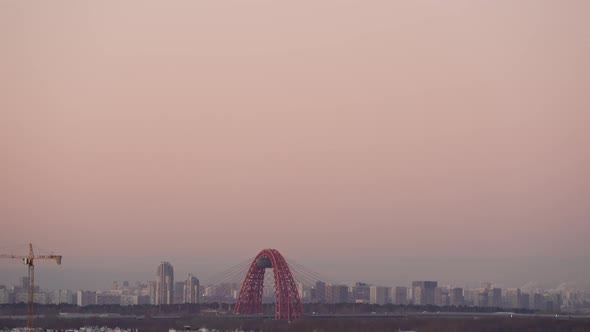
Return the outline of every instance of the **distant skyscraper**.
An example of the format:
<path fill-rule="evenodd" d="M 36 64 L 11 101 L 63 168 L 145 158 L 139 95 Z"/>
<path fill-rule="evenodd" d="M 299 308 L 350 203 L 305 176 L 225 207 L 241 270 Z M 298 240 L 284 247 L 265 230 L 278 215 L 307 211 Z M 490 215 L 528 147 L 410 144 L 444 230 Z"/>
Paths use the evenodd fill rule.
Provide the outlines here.
<path fill-rule="evenodd" d="M 326 303 L 348 303 L 348 286 L 344 285 L 325 285 L 325 295 Z"/>
<path fill-rule="evenodd" d="M 77 305 L 80 306 L 92 305 L 96 304 L 96 292 L 92 291 L 78 291 L 77 294 Z"/>
<path fill-rule="evenodd" d="M 450 292 L 450 304 L 454 306 L 461 306 L 465 304 L 463 292 L 463 288 L 452 288 Z"/>
<path fill-rule="evenodd" d="M 520 307 L 522 308 L 529 309 L 530 307 L 530 294 L 526 293 L 522 293 L 521 296 L 521 300 Z"/>
<path fill-rule="evenodd" d="M 437 286 L 437 281 L 414 281 L 412 284 L 413 302 L 417 305 L 434 305 L 435 302 L 434 299 L 435 290 Z"/>
<path fill-rule="evenodd" d="M 156 304 L 156 282 L 154 281 L 148 281 L 147 284 L 147 293 L 149 297 L 149 303 L 152 304 Z"/>
<path fill-rule="evenodd" d="M 29 278 L 26 276 L 24 276 L 19 279 L 20 283 L 20 287 L 24 290 L 28 290 L 29 284 Z"/>
<path fill-rule="evenodd" d="M 540 293 L 534 293 L 532 299 L 532 309 L 539 310 L 543 310 L 545 309 L 545 305 L 543 297 L 544 296 Z"/>
<path fill-rule="evenodd" d="M 303 304 L 311 301 L 312 299 L 311 297 L 312 291 L 311 287 L 301 282 L 296 282 L 298 293 Z"/>
<path fill-rule="evenodd" d="M 437 287 L 435 288 L 434 297 L 434 304 L 438 306 L 446 306 L 450 304 L 449 293 L 449 289 L 446 287 Z"/>
<path fill-rule="evenodd" d="M 490 288 L 492 289 L 488 289 L 488 305 L 491 307 L 495 307 L 497 308 L 502 306 L 501 289 L 502 288 Z"/>
<path fill-rule="evenodd" d="M 324 296 L 325 300 L 325 303 L 331 303 L 329 304 L 335 303 L 334 298 L 334 294 L 333 285 L 331 284 L 326 284 L 325 287 L 325 292 Z"/>
<path fill-rule="evenodd" d="M 99 305 L 120 305 L 121 303 L 121 297 L 120 295 L 116 293 L 106 292 L 97 292 L 96 295 L 96 304 Z"/>
<path fill-rule="evenodd" d="M 5 304 L 14 303 L 14 293 L 4 286 L 0 286 L 0 304 Z"/>
<path fill-rule="evenodd" d="M 482 307 L 487 307 L 489 306 L 489 302 L 488 291 L 486 290 L 481 290 L 483 291 L 479 291 L 476 298 L 474 299 L 476 300 L 474 304 L 475 306 Z"/>
<path fill-rule="evenodd" d="M 315 294 L 313 301 L 319 303 L 326 303 L 326 285 L 325 283 L 321 281 L 317 281 L 314 288 L 314 296 Z"/>
<path fill-rule="evenodd" d="M 407 291 L 408 293 L 407 287 L 396 287 L 392 289 L 392 302 L 395 304 L 400 305 L 404 305 L 408 304 Z"/>
<path fill-rule="evenodd" d="M 390 288 L 389 287 L 377 286 L 370 286 L 370 299 L 369 303 L 383 305 L 391 301 L 389 296 L 390 292 Z"/>
<path fill-rule="evenodd" d="M 502 303 L 501 292 L 501 288 L 492 288 L 492 284 L 488 282 L 484 282 L 480 285 L 482 289 L 481 294 L 478 294 L 478 300 L 475 304 L 482 307 L 487 307 L 485 306 L 494 307 L 501 307 Z"/>
<path fill-rule="evenodd" d="M 191 274 L 188 275 L 184 283 L 184 303 L 200 303 L 200 287 L 199 280 Z"/>
<path fill-rule="evenodd" d="M 522 308 L 522 294 L 521 289 L 517 288 L 513 288 L 511 289 L 507 289 L 505 294 L 506 306 L 510 308 Z"/>
<path fill-rule="evenodd" d="M 159 305 L 162 304 L 174 304 L 174 274 L 172 265 L 168 262 L 163 262 L 157 267 L 156 288 L 156 299 L 155 304 Z"/>
<path fill-rule="evenodd" d="M 56 290 L 50 293 L 50 299 L 49 299 L 51 304 L 63 304 L 61 303 L 71 304 L 72 302 L 73 292 L 69 290 Z M 77 298 L 77 293 L 76 296 Z"/>
<path fill-rule="evenodd" d="M 370 299 L 370 287 L 365 283 L 357 282 L 352 288 L 352 293 L 351 291 L 352 299 L 353 301 L 357 303 L 369 303 Z"/>
<path fill-rule="evenodd" d="M 174 298 L 173 303 L 176 304 L 182 304 L 184 299 L 184 290 L 185 282 L 183 281 L 176 281 L 178 282 L 174 282 Z"/>

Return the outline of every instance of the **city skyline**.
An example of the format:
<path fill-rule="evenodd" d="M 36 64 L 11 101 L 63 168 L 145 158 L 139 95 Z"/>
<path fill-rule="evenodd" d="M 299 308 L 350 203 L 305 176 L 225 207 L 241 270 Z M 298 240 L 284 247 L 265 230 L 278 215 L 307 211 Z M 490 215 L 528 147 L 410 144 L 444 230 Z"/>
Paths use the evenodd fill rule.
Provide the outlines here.
<path fill-rule="evenodd" d="M 296 281 L 296 291 L 302 303 L 352 303 L 385 305 L 389 304 L 449 307 L 472 307 L 502 309 L 522 309 L 546 312 L 565 311 L 585 308 L 590 299 L 590 294 L 571 285 L 545 289 L 531 284 L 521 288 L 511 288 L 491 282 L 481 282 L 479 286 L 474 288 L 455 285 L 445 285 L 433 280 L 412 281 L 411 286 L 389 286 L 360 282 L 345 284 L 307 279 L 315 273 L 296 263 L 290 267 L 294 277 L 303 271 L 307 274 L 306 281 Z M 216 282 L 203 284 L 192 274 L 188 274 L 185 281 L 174 282 L 174 267 L 168 262 L 161 262 L 158 266 L 154 281 L 114 281 L 108 290 L 82 290 L 74 291 L 70 289 L 46 290 L 36 286 L 34 301 L 38 304 L 73 304 L 78 306 L 101 305 L 154 305 L 224 303 L 238 303 L 238 293 L 241 287 L 239 283 L 244 276 L 236 273 L 236 269 L 241 269 L 243 275 L 250 266 L 241 264 L 226 271 Z M 7 288 L 6 285 L 0 285 L 0 304 L 26 302 L 28 282 L 26 277 L 21 277 L 17 284 Z M 262 304 L 274 301 L 274 285 L 265 282 L 262 294 Z M 273 268 L 264 264 L 266 271 Z M 259 264 L 258 258 L 252 264 Z"/>

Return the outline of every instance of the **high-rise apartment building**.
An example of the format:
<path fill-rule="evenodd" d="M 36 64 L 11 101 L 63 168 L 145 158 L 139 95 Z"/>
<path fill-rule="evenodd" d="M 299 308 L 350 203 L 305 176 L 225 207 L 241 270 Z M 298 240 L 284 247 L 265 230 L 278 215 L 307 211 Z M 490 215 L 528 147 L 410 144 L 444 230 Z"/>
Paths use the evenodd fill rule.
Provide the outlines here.
<path fill-rule="evenodd" d="M 488 292 L 487 290 L 483 290 L 478 292 L 476 297 L 473 299 L 475 300 L 474 305 L 478 307 L 488 307 L 489 305 L 489 299 Z"/>
<path fill-rule="evenodd" d="M 369 303 L 372 304 L 376 304 L 383 305 L 390 302 L 390 298 L 389 296 L 390 292 L 390 288 L 389 287 L 377 286 L 370 286 L 370 299 Z"/>
<path fill-rule="evenodd" d="M 545 302 L 544 304 L 543 294 L 539 293 L 533 293 L 532 300 L 532 304 L 531 308 L 537 310 L 544 310 L 545 308 Z"/>
<path fill-rule="evenodd" d="M 404 305 L 408 304 L 408 299 L 407 295 L 408 291 L 407 287 L 403 287 L 397 286 L 399 287 L 392 288 L 392 302 L 395 304 L 400 305 Z"/>
<path fill-rule="evenodd" d="M 96 295 L 96 304 L 99 305 L 120 305 L 121 303 L 121 295 L 118 294 L 113 292 L 105 291 L 107 292 L 97 292 Z"/>
<path fill-rule="evenodd" d="M 450 305 L 457 306 L 461 306 L 465 304 L 463 292 L 463 288 L 459 288 L 455 287 L 457 288 L 452 288 L 449 295 L 450 299 Z"/>
<path fill-rule="evenodd" d="M 156 285 L 155 304 L 159 305 L 162 304 L 174 304 L 174 274 L 172 265 L 168 262 L 163 262 L 157 267 L 156 281 Z"/>
<path fill-rule="evenodd" d="M 507 289 L 505 295 L 505 301 L 504 306 L 508 308 L 522 308 L 522 301 L 523 303 L 521 289 L 517 288 L 510 288 L 512 289 Z"/>
<path fill-rule="evenodd" d="M 317 281 L 314 287 L 312 301 L 318 303 L 326 303 L 326 285 L 325 283 L 321 281 Z"/>
<path fill-rule="evenodd" d="M 347 285 L 333 285 L 329 284 L 325 286 L 325 295 L 326 303 L 347 303 L 349 299 L 349 290 Z"/>
<path fill-rule="evenodd" d="M 82 291 L 82 290 L 77 292 L 77 305 L 80 306 L 92 305 L 96 304 L 96 292 L 92 291 Z"/>
<path fill-rule="evenodd" d="M 147 294 L 149 297 L 149 304 L 156 304 L 156 282 L 154 281 L 148 281 L 147 284 Z"/>
<path fill-rule="evenodd" d="M 178 282 L 174 282 L 174 298 L 173 303 L 176 304 L 180 304 L 184 303 L 184 290 L 185 282 L 183 281 L 176 281 Z"/>
<path fill-rule="evenodd" d="M 435 288 L 434 297 L 434 304 L 438 306 L 447 306 L 450 304 L 449 289 L 446 287 L 437 287 Z"/>
<path fill-rule="evenodd" d="M 492 284 L 488 282 L 481 283 L 482 289 L 478 295 L 476 301 L 474 301 L 474 305 L 482 307 L 502 307 L 502 293 L 500 288 L 496 288 L 492 287 Z"/>
<path fill-rule="evenodd" d="M 184 303 L 199 303 L 200 291 L 200 287 L 199 280 L 191 274 L 188 275 L 184 283 L 184 295 L 183 299 Z"/>
<path fill-rule="evenodd" d="M 434 305 L 435 303 L 434 298 L 435 290 L 437 286 L 437 281 L 413 281 L 412 284 L 413 303 L 417 305 Z"/>
<path fill-rule="evenodd" d="M 0 285 L 0 304 L 5 304 L 14 303 L 14 293 L 9 290 L 9 289 L 2 285 Z"/>
<path fill-rule="evenodd" d="M 29 284 L 29 277 L 25 276 L 19 278 L 20 284 L 19 286 L 23 289 L 21 290 L 28 290 Z"/>
<path fill-rule="evenodd" d="M 497 308 L 502 306 L 502 292 L 501 288 L 491 288 L 489 289 L 488 290 L 488 306 Z"/>
<path fill-rule="evenodd" d="M 530 294 L 526 293 L 522 293 L 521 296 L 521 298 L 520 307 L 525 309 L 529 309 L 530 307 Z"/>
<path fill-rule="evenodd" d="M 311 301 L 312 301 L 312 296 L 313 290 L 312 292 L 312 287 L 301 282 L 296 282 L 296 285 L 299 296 L 302 303 L 307 303 Z"/>
<path fill-rule="evenodd" d="M 68 304 L 72 304 L 73 292 L 69 290 L 54 290 L 56 291 L 52 291 L 49 295 L 49 302 L 52 304 L 61 304 L 63 303 Z M 77 295 L 76 293 L 76 297 L 77 299 Z"/>
<path fill-rule="evenodd" d="M 360 303 L 369 303 L 370 299 L 370 287 L 365 283 L 357 282 L 352 288 L 351 294 L 353 302 Z"/>

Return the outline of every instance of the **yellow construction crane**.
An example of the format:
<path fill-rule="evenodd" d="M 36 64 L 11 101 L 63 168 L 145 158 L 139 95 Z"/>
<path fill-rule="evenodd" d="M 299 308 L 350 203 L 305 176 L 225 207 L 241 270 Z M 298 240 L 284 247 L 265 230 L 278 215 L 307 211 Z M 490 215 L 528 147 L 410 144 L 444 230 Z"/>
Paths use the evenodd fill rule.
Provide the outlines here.
<path fill-rule="evenodd" d="M 4 258 L 21 259 L 24 264 L 28 266 L 28 290 L 27 313 L 27 331 L 33 331 L 34 307 L 33 308 L 34 298 L 34 261 L 39 259 L 46 260 L 55 260 L 58 265 L 61 265 L 62 255 L 41 255 L 35 256 L 33 250 L 33 246 L 29 242 L 29 255 L 0 254 L 0 258 Z"/>

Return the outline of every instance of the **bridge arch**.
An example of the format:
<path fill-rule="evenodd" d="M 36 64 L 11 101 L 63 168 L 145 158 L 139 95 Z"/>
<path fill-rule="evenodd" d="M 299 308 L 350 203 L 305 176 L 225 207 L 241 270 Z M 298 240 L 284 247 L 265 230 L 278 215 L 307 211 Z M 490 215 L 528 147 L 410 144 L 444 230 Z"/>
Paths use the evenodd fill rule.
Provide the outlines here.
<path fill-rule="evenodd" d="M 262 301 L 264 277 L 266 269 L 272 269 L 275 283 L 275 319 L 285 319 L 291 321 L 300 318 L 303 314 L 303 309 L 296 284 L 287 263 L 281 254 L 275 249 L 264 249 L 255 257 L 251 264 L 241 287 L 234 311 L 234 314 L 255 314 L 262 313 Z"/>

